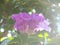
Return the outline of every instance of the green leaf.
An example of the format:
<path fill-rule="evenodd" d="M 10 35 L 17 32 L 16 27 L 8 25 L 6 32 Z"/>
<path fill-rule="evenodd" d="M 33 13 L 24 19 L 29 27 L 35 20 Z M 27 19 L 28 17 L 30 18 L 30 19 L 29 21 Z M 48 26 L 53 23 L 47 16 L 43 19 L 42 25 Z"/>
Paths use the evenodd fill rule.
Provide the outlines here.
<path fill-rule="evenodd" d="M 4 0 L 6 4 L 10 1 L 8 0 Z"/>

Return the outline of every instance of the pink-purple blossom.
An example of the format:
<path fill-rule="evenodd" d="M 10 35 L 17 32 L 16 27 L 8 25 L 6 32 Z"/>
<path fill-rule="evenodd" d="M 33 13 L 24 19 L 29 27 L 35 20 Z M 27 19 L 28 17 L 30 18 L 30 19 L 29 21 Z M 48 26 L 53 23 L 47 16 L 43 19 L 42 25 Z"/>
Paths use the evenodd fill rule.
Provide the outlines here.
<path fill-rule="evenodd" d="M 14 28 L 17 28 L 15 29 L 21 33 L 31 33 L 35 32 L 35 28 L 37 32 L 37 28 L 43 28 L 45 30 L 49 30 L 50 27 L 49 26 L 46 22 L 48 21 L 45 21 L 45 17 L 41 14 L 35 13 L 29 14 L 25 12 L 23 12 L 16 14 L 12 14 L 12 19 L 15 20 Z"/>
<path fill-rule="evenodd" d="M 41 31 L 44 30 L 50 32 L 51 31 L 51 27 L 50 26 L 49 27 L 50 23 L 48 20 L 44 20 L 45 21 L 38 23 L 40 24 L 36 26 L 38 27 L 34 30 L 40 31 L 39 30 Z"/>

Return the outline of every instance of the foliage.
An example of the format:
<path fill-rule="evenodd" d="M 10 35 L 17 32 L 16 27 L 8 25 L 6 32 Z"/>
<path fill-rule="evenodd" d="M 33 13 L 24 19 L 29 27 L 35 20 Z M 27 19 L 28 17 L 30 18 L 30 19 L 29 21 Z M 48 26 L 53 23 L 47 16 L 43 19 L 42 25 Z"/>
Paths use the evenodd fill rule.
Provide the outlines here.
<path fill-rule="evenodd" d="M 55 45 L 56 44 L 57 45 L 58 44 L 59 45 L 59 43 L 60 41 L 59 41 L 60 39 L 57 38 L 57 39 L 55 37 L 56 37 L 56 34 L 52 33 L 56 29 L 54 27 L 56 22 L 56 20 L 55 18 L 57 13 L 60 13 L 60 12 L 56 11 L 56 13 L 52 12 L 51 9 L 52 8 L 51 5 L 52 3 L 59 3 L 60 2 L 60 0 L 57 1 L 57 0 L 54 0 L 52 1 L 52 0 L 0 0 L 0 30 L 1 28 L 4 28 L 4 32 L 2 32 L 0 31 L 0 41 L 2 39 L 4 40 L 0 42 L 1 45 L 4 45 L 8 43 L 8 45 L 13 45 L 14 44 L 14 45 L 27 45 L 30 44 L 30 45 L 37 45 L 37 44 L 40 45 L 41 39 L 44 42 L 45 38 L 44 38 L 44 32 L 46 37 L 48 38 L 48 40 L 50 40 L 51 42 L 50 41 L 48 45 Z M 12 20 L 11 18 L 12 14 L 19 13 L 19 12 L 27 12 L 28 13 L 28 12 L 31 12 L 32 9 L 35 9 L 37 13 L 43 13 L 45 17 L 50 19 L 50 22 L 52 22 L 51 25 L 50 25 L 52 29 L 51 33 L 47 32 L 47 33 L 45 33 L 46 31 L 38 32 L 37 34 L 34 35 L 28 36 L 25 34 L 22 35 L 22 34 L 17 34 L 17 37 L 15 37 L 16 34 L 15 33 L 14 34 L 11 33 L 13 37 L 13 40 L 11 40 L 12 38 L 10 37 L 6 39 L 3 39 L 4 37 L 7 37 L 7 35 L 10 30 L 12 32 L 15 29 L 13 27 L 14 26 L 14 23 L 15 21 Z M 58 8 L 58 11 L 60 8 L 57 7 L 56 9 Z M 54 38 L 54 39 L 51 39 L 51 38 Z M 56 42 L 53 42 L 56 41 Z M 59 32 L 59 30 L 58 31 Z M 49 34 L 49 36 L 48 35 Z M 31 37 L 33 37 L 31 38 Z M 22 42 L 20 43 L 20 42 Z M 55 8 L 55 7 L 54 8 Z M 41 37 L 41 38 L 40 38 Z M 27 40 L 26 40 L 27 39 Z M 52 41 L 51 40 L 52 40 Z M 54 44 L 53 44 L 54 43 Z M 57 43 L 57 44 L 56 43 Z"/>

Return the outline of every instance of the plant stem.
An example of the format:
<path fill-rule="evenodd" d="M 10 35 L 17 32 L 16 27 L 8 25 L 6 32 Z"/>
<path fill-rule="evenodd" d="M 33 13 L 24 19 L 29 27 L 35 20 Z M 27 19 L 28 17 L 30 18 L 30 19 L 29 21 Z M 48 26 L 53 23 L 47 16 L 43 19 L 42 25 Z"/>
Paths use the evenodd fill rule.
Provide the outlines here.
<path fill-rule="evenodd" d="M 47 45 L 47 39 L 48 38 L 44 37 L 45 38 L 44 45 Z"/>

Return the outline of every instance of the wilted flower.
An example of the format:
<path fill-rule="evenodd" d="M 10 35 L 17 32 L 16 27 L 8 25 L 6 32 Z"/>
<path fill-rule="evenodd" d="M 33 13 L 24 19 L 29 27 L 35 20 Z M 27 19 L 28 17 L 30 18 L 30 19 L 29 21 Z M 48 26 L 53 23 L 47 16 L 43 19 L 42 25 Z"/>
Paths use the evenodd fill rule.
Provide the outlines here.
<path fill-rule="evenodd" d="M 21 33 L 27 33 L 31 34 L 35 32 L 35 28 L 40 27 L 44 28 L 45 29 L 49 28 L 48 27 L 48 25 L 45 21 L 45 19 L 43 15 L 41 14 L 35 13 L 29 14 L 25 12 L 21 12 L 23 13 L 16 14 L 12 14 L 12 19 L 16 21 L 14 25 L 14 28 L 16 28 L 18 32 L 19 31 Z M 40 25 L 40 23 L 41 23 L 41 24 Z M 45 28 L 45 26 L 46 26 L 46 27 Z"/>

